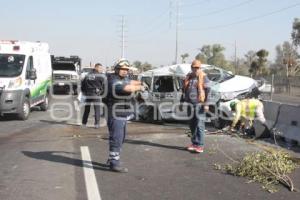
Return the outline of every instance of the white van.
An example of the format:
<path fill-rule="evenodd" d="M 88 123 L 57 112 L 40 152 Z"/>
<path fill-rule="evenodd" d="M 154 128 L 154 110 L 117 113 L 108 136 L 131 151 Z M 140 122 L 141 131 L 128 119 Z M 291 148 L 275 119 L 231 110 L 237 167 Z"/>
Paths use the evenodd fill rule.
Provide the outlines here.
<path fill-rule="evenodd" d="M 51 85 L 51 78 L 52 74 L 51 59 L 49 51 L 49 47 L 48 43 L 7 40 L 0 40 L 0 114 L 15 113 L 20 119 L 25 120 L 27 119 L 30 113 L 30 108 L 34 106 L 39 105 L 43 111 L 47 110 L 49 102 L 49 93 Z"/>

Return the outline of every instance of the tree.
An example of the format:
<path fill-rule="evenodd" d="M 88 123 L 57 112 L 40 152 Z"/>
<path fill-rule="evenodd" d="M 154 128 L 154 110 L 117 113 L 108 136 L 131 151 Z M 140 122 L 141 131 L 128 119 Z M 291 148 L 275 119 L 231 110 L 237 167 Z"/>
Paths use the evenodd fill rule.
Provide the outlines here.
<path fill-rule="evenodd" d="M 199 60 L 203 63 L 206 63 L 212 65 L 218 66 L 226 69 L 228 68 L 228 64 L 223 53 L 223 52 L 225 49 L 224 47 L 219 44 L 214 44 L 212 45 L 205 45 L 200 49 L 200 53 L 197 54 L 195 58 Z"/>
<path fill-rule="evenodd" d="M 243 58 L 237 58 L 236 63 L 238 67 L 236 68 L 238 69 L 236 73 L 234 74 L 242 75 L 246 76 L 249 75 L 249 70 L 250 66 L 248 66 L 246 60 Z M 231 60 L 231 63 L 230 63 L 232 67 L 232 69 L 234 69 L 235 63 L 235 58 L 232 62 Z"/>
<path fill-rule="evenodd" d="M 137 68 L 140 69 L 141 68 L 142 62 L 140 61 L 134 61 L 132 65 L 132 66 Z"/>
<path fill-rule="evenodd" d="M 263 49 L 262 49 L 257 52 L 256 51 L 256 56 L 254 60 L 252 62 L 250 66 L 249 73 L 250 71 L 251 75 L 257 76 L 258 75 L 266 74 L 268 73 L 267 66 L 267 58 L 269 54 L 269 52 Z"/>
<path fill-rule="evenodd" d="M 143 63 L 140 61 L 134 61 L 132 65 L 132 66 L 136 68 L 141 72 L 142 72 L 152 69 L 152 65 L 147 62 Z"/>
<path fill-rule="evenodd" d="M 254 76 L 257 76 L 259 69 L 258 71 L 259 67 L 257 60 L 255 60 L 253 61 L 252 62 L 250 66 L 249 73 L 251 74 L 251 78 L 254 74 Z"/>
<path fill-rule="evenodd" d="M 300 72 L 300 62 L 299 60 L 300 56 L 297 51 L 295 46 L 293 46 L 293 44 L 287 41 L 286 41 L 281 45 L 277 45 L 276 48 L 276 56 L 274 65 L 272 66 L 272 70 L 277 73 L 285 73 L 287 77 L 289 76 L 293 76 L 298 75 L 296 74 Z"/>
<path fill-rule="evenodd" d="M 188 55 L 190 54 L 186 53 L 181 55 L 182 61 L 182 63 L 185 63 L 186 62 L 185 59 L 190 56 Z"/>
<path fill-rule="evenodd" d="M 244 55 L 246 60 L 245 60 L 244 64 L 250 69 L 252 63 L 255 59 L 256 55 L 256 52 L 252 50 L 249 51 Z"/>
<path fill-rule="evenodd" d="M 256 54 L 258 58 L 257 60 L 258 62 L 258 72 L 260 75 L 268 73 L 267 66 L 267 60 L 268 62 L 267 58 L 269 54 L 270 53 L 266 50 L 264 49 L 260 49 L 262 50 L 259 50 Z"/>
<path fill-rule="evenodd" d="M 146 62 L 142 64 L 142 70 L 144 71 L 151 70 L 153 67 L 150 63 Z"/>
<path fill-rule="evenodd" d="M 199 60 L 203 63 L 207 63 L 208 58 L 212 57 L 211 56 L 211 46 L 209 45 L 204 45 L 203 47 L 198 49 L 199 51 L 200 49 L 200 53 L 197 54 L 195 58 L 195 59 Z"/>
<path fill-rule="evenodd" d="M 292 34 L 291 33 L 293 43 L 296 47 L 300 46 L 300 20 L 299 18 L 295 18 L 293 23 L 293 27 Z"/>

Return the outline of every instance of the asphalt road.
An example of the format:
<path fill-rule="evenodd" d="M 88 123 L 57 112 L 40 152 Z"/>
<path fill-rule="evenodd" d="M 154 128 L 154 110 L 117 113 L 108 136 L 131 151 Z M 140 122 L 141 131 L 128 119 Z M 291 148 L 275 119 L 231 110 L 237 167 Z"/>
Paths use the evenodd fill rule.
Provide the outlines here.
<path fill-rule="evenodd" d="M 241 158 L 245 153 L 260 150 L 257 146 L 250 144 L 243 139 L 222 135 L 207 135 L 205 151 L 203 154 L 192 154 L 184 150 L 190 139 L 183 133 L 188 127 L 184 124 L 175 123 L 171 124 L 154 124 L 135 122 L 129 123 L 128 134 L 122 153 L 122 160 L 124 165 L 130 169 L 128 174 L 120 174 L 109 171 L 105 163 L 108 155 L 108 141 L 107 128 L 104 126 L 99 129 L 92 128 L 93 120 L 90 116 L 90 127 L 84 129 L 79 126 L 81 114 L 76 112 L 72 98 L 52 101 L 51 110 L 44 112 L 34 109 L 28 121 L 15 121 L 12 117 L 1 119 L 0 124 L 0 199 L 7 200 L 17 200 L 22 199 L 35 200 L 62 199 L 67 200 L 80 199 L 88 199 L 88 191 L 94 187 L 93 182 L 96 181 L 97 194 L 104 200 L 175 199 L 205 199 L 209 200 L 220 199 L 230 200 L 235 199 L 299 199 L 299 193 L 289 192 L 286 188 L 279 186 L 279 192 L 275 194 L 270 194 L 263 190 L 260 185 L 253 183 L 247 185 L 247 179 L 230 176 L 214 169 L 214 164 L 220 164 L 231 163 L 227 156 L 237 159 Z M 292 175 L 296 187 L 300 188 L 300 175 L 299 170 Z M 82 147 L 86 147 L 90 155 L 91 161 L 82 159 L 83 154 Z M 299 156 L 297 148 L 293 153 Z M 268 145 L 264 141 L 259 143 Z"/>

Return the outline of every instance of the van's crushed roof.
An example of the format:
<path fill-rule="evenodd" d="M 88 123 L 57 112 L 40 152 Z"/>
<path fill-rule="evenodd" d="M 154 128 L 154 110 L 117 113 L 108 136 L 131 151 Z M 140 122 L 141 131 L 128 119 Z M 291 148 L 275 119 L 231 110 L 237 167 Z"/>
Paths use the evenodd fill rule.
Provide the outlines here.
<path fill-rule="evenodd" d="M 191 64 L 175 64 L 177 65 L 166 66 L 150 70 L 147 71 L 141 74 L 143 76 L 156 76 L 171 75 L 184 76 L 190 72 L 191 70 Z M 206 68 L 210 66 L 210 65 L 203 64 L 202 63 L 201 68 Z"/>

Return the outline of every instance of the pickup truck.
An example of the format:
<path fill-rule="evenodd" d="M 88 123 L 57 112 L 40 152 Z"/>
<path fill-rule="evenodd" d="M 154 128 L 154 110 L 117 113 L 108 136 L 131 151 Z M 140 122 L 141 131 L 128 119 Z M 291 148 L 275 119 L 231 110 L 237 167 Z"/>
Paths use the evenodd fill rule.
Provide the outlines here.
<path fill-rule="evenodd" d="M 53 82 L 53 91 L 56 95 L 56 93 L 61 93 L 61 92 L 74 95 L 78 94 L 78 85 L 80 85 L 80 78 L 81 64 L 81 60 L 78 56 L 62 57 L 56 57 L 52 56 Z"/>

